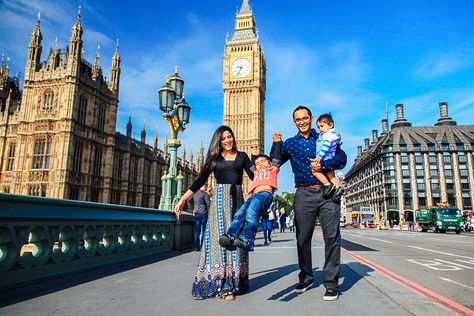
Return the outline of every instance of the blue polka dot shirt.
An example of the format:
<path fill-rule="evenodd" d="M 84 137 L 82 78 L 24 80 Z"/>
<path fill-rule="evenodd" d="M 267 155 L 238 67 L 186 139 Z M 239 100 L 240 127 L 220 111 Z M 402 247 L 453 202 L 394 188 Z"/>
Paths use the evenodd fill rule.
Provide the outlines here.
<path fill-rule="evenodd" d="M 305 138 L 299 133 L 293 137 L 286 140 L 281 147 L 281 165 L 290 160 L 295 180 L 295 187 L 314 185 L 320 183 L 312 174 L 310 158 L 316 158 L 316 142 L 319 135 L 314 128 L 312 129 L 309 137 Z M 321 161 L 321 168 L 324 170 L 332 170 L 343 169 L 347 162 L 347 157 L 344 151 L 338 146 L 335 155 L 332 159 Z M 275 145 L 275 144 L 274 142 L 271 151 L 272 157 Z"/>

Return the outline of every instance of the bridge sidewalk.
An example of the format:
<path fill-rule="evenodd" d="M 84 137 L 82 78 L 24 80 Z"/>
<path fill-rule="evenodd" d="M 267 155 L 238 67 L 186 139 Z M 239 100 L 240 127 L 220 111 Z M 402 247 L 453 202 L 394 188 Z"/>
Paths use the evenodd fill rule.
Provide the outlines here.
<path fill-rule="evenodd" d="M 51 281 L 0 294 L 0 315 L 214 315 L 218 314 L 235 315 L 347 315 L 408 315 L 417 314 L 443 315 L 446 314 L 398 284 L 389 280 L 344 253 L 342 258 L 341 293 L 339 300 L 332 302 L 323 301 L 324 288 L 321 284 L 324 255 L 323 243 L 320 239 L 320 232 L 316 230 L 313 242 L 313 264 L 315 271 L 315 287 L 300 295 L 294 294 L 293 289 L 296 284 L 298 271 L 295 236 L 289 232 L 283 234 L 275 233 L 271 244 L 265 247 L 261 238 L 257 239 L 256 251 L 250 256 L 250 292 L 230 302 L 219 299 L 195 301 L 190 294 L 191 286 L 199 254 L 195 252 L 172 252 L 153 258 L 149 258 L 128 262 Z"/>

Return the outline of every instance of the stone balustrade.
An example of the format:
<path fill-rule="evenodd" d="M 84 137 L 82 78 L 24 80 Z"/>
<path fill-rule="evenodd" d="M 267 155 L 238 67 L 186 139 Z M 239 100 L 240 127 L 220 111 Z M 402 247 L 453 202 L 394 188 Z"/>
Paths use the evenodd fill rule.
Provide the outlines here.
<path fill-rule="evenodd" d="M 173 212 L 127 206 L 95 203 L 4 194 L 0 194 L 0 290 L 20 284 L 93 268 L 115 262 L 176 249 L 188 248 L 192 242 L 192 215 L 182 216 L 177 224 Z"/>

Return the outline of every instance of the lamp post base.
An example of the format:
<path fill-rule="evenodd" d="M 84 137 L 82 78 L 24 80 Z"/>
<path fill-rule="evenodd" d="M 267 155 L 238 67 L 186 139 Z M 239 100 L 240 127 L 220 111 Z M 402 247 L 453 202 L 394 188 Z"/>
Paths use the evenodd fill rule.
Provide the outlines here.
<path fill-rule="evenodd" d="M 177 179 L 177 150 L 181 145 L 179 140 L 175 139 L 171 139 L 168 143 L 168 147 L 170 152 L 170 163 L 169 170 L 168 174 L 164 177 L 163 182 L 162 193 L 160 201 L 159 209 L 164 210 L 168 210 L 173 211 L 177 203 L 182 196 L 182 192 L 178 192 L 178 187 L 177 183 L 180 179 Z"/>

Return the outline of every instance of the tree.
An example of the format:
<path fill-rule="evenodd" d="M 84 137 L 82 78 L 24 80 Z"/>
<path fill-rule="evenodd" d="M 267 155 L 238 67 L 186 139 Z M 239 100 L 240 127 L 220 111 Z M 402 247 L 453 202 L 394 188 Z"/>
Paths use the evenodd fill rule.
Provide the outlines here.
<path fill-rule="evenodd" d="M 293 208 L 295 193 L 289 193 L 285 192 L 281 195 L 275 194 L 273 198 L 273 201 L 276 205 L 278 209 L 284 208 L 286 214 L 289 215 L 291 211 Z"/>

